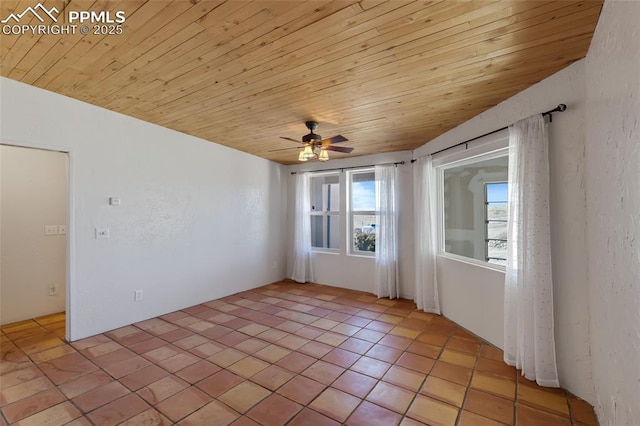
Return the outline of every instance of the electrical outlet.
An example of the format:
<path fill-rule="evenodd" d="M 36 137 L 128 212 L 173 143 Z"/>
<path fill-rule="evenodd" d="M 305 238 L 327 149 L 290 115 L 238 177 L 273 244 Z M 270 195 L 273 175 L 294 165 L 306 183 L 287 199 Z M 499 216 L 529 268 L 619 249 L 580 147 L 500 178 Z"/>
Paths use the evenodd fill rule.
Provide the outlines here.
<path fill-rule="evenodd" d="M 56 225 L 45 225 L 45 235 L 48 236 L 58 235 L 58 226 Z"/>
<path fill-rule="evenodd" d="M 134 293 L 134 300 L 135 302 L 139 302 L 143 300 L 143 290 L 135 290 Z"/>
<path fill-rule="evenodd" d="M 95 238 L 98 239 L 108 239 L 109 237 L 109 228 L 95 228 Z"/>
<path fill-rule="evenodd" d="M 49 296 L 53 296 L 57 295 L 57 290 L 55 286 L 55 285 L 52 284 L 48 286 L 49 292 Z"/>

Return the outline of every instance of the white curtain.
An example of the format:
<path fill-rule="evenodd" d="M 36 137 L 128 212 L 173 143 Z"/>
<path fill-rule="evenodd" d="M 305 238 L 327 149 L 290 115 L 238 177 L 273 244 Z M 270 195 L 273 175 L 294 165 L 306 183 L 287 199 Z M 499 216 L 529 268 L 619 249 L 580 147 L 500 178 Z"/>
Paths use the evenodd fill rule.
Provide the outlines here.
<path fill-rule="evenodd" d="M 415 241 L 414 245 L 415 267 L 415 299 L 418 309 L 436 314 L 440 314 L 436 265 L 437 243 L 437 200 L 436 173 L 430 156 L 418 159 L 414 165 L 414 227 Z"/>
<path fill-rule="evenodd" d="M 291 278 L 295 281 L 301 283 L 313 281 L 313 277 L 311 256 L 312 252 L 311 241 L 310 193 L 310 173 L 298 173 L 296 176 L 295 199 L 294 234 L 294 253 L 293 270 Z"/>
<path fill-rule="evenodd" d="M 550 244 L 549 193 L 548 138 L 543 115 L 538 115 L 520 121 L 509 127 L 509 177 L 507 262 L 505 280 L 505 302 L 504 359 L 506 363 L 522 370 L 522 375 L 542 386 L 559 387 L 555 354 L 552 274 Z"/>
<path fill-rule="evenodd" d="M 375 166 L 376 196 L 376 209 L 378 213 L 378 223 L 376 227 L 375 274 L 375 284 L 377 297 L 384 297 L 395 298 L 399 297 L 398 284 L 398 240 L 397 183 L 397 169 L 395 165 Z"/>

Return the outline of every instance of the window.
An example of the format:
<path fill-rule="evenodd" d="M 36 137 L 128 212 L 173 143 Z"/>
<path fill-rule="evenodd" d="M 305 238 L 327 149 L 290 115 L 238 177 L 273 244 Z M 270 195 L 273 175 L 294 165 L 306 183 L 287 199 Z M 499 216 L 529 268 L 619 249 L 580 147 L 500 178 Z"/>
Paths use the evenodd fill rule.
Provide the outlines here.
<path fill-rule="evenodd" d="M 363 170 L 349 173 L 349 189 L 350 201 L 349 220 L 350 228 L 349 237 L 351 250 L 351 254 L 364 255 L 372 255 L 375 253 L 376 237 L 376 201 L 375 172 L 372 170 Z"/>
<path fill-rule="evenodd" d="M 504 149 L 438 166 L 441 192 L 441 253 L 455 257 L 462 257 L 485 264 L 505 265 L 506 252 L 508 157 L 508 151 Z"/>
<path fill-rule="evenodd" d="M 340 193 L 339 174 L 324 174 L 311 177 L 310 199 L 311 221 L 311 233 L 312 247 L 319 249 L 324 249 L 330 251 L 336 251 L 340 249 Z"/>
<path fill-rule="evenodd" d="M 486 209 L 485 213 L 486 221 L 486 262 L 506 266 L 507 238 L 507 212 L 508 186 L 506 182 L 485 183 L 485 201 Z"/>

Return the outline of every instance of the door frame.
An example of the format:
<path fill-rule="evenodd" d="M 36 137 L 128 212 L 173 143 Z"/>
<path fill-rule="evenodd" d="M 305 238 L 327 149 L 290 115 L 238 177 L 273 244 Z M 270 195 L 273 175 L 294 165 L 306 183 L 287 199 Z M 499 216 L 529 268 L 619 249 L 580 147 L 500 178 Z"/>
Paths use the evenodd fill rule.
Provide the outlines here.
<path fill-rule="evenodd" d="M 66 246 L 66 284 L 65 329 L 65 339 L 68 343 L 74 340 L 75 322 L 73 322 L 75 309 L 75 258 L 75 203 L 74 180 L 74 169 L 75 163 L 73 149 L 69 147 L 50 145 L 45 145 L 29 142 L 12 140 L 3 137 L 0 141 L 0 145 L 10 146 L 58 152 L 66 154 L 68 159 L 67 182 L 67 223 Z"/>

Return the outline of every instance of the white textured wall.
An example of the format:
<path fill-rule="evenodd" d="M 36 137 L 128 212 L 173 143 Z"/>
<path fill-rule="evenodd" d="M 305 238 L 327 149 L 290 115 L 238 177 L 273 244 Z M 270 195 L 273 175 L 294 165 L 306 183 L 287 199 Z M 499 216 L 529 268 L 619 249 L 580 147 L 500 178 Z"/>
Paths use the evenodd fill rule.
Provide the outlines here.
<path fill-rule="evenodd" d="M 507 125 L 521 119 L 553 108 L 560 103 L 567 103 L 568 111 L 555 115 L 550 128 L 551 219 L 556 343 L 558 365 L 561 385 L 586 400 L 593 401 L 589 339 L 589 309 L 586 268 L 584 159 L 585 65 L 583 59 L 444 134 L 416 150 L 415 156 L 424 155 Z M 440 258 L 438 264 L 443 314 L 497 345 L 502 347 L 503 327 L 504 274 L 481 267 Z M 471 301 L 472 296 L 481 293 L 488 305 Z"/>
<path fill-rule="evenodd" d="M 0 149 L 0 325 L 64 311 L 66 306 L 66 235 L 44 235 L 45 225 L 67 225 L 67 155 L 59 152 L 29 149 L 2 145 Z M 57 292 L 54 296 L 49 295 L 49 285 L 55 285 Z"/>
<path fill-rule="evenodd" d="M 587 58 L 586 172 L 588 243 L 588 267 L 591 307 L 591 349 L 596 399 L 596 410 L 602 425 L 640 425 L 640 419 L 640 1 L 612 1 L 605 3 Z"/>
<path fill-rule="evenodd" d="M 406 164 L 398 166 L 399 207 L 399 264 L 400 296 L 405 298 L 412 299 L 414 294 L 413 281 L 413 199 L 411 152 L 404 151 L 394 153 L 363 156 L 338 160 L 333 160 L 327 163 L 315 162 L 289 166 L 286 173 L 288 177 L 288 205 L 289 217 L 293 217 L 295 205 L 295 176 L 290 175 L 290 171 L 304 171 L 346 167 L 354 167 L 394 162 L 405 161 Z M 315 252 L 313 256 L 313 262 L 315 282 L 334 286 L 375 293 L 374 275 L 375 269 L 375 261 L 374 257 L 349 256 L 344 249 L 341 254 Z M 291 276 L 293 261 L 293 254 L 292 247 L 294 223 L 290 219 L 288 230 L 288 238 L 289 242 L 287 276 Z M 346 246 L 346 234 L 342 232 L 342 247 Z M 343 222 L 340 226 L 345 227 L 347 222 Z"/>
<path fill-rule="evenodd" d="M 56 147 L 70 150 L 70 171 L 72 207 L 69 235 L 72 250 L 70 264 L 70 293 L 71 339 L 76 339 L 278 280 L 285 276 L 285 191 L 282 166 L 266 160 L 17 82 L 3 78 L 0 82 L 1 98 L 0 137 L 4 142 L 29 146 Z M 111 239 L 95 240 L 94 227 L 110 227 Z M 135 288 L 144 290 L 144 301 L 136 303 L 132 300 Z M 107 205 L 108 197 L 121 197 L 122 205 L 118 207 Z"/>

